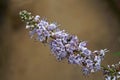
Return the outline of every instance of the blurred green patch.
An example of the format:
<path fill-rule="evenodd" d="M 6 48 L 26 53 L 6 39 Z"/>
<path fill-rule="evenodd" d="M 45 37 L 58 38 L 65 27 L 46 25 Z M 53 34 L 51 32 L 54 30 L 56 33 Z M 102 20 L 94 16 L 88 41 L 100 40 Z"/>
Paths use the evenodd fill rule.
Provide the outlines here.
<path fill-rule="evenodd" d="M 115 52 L 117 53 L 113 53 L 116 55 L 120 56 L 120 52 Z"/>

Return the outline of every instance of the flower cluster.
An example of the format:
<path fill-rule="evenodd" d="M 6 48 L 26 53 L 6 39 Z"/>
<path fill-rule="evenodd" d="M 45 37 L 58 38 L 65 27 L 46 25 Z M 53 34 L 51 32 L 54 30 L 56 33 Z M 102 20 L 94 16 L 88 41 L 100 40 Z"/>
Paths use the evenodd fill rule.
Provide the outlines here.
<path fill-rule="evenodd" d="M 113 66 L 106 69 L 101 67 L 101 62 L 104 58 L 106 52 L 108 52 L 108 50 L 106 49 L 102 49 L 98 51 L 99 50 L 91 51 L 91 50 L 87 48 L 87 41 L 80 41 L 76 35 L 72 35 L 68 33 L 64 30 L 61 30 L 59 29 L 57 24 L 55 23 L 50 23 L 46 20 L 45 19 L 41 19 L 39 15 L 36 15 L 35 17 L 31 15 L 32 14 L 24 10 L 20 12 L 20 16 L 23 21 L 26 21 L 26 29 L 29 29 L 31 37 L 33 37 L 35 35 L 37 36 L 37 40 L 38 40 L 43 43 L 47 43 L 49 46 L 51 50 L 53 55 L 55 56 L 58 61 L 60 61 L 66 58 L 70 64 L 76 64 L 82 67 L 82 70 L 85 75 L 87 75 L 91 73 L 91 72 L 95 72 L 100 70 L 103 69 L 104 74 L 107 75 L 107 78 L 112 75 L 109 75 L 109 70 L 113 69 L 114 71 Z M 105 80 L 109 80 L 111 79 L 107 79 Z M 118 74 L 120 73 L 119 71 Z"/>
<path fill-rule="evenodd" d="M 103 67 L 103 72 L 105 79 L 106 80 L 118 80 L 116 79 L 120 78 L 120 62 L 117 64 L 108 65 L 108 67 L 107 68 Z"/>
<path fill-rule="evenodd" d="M 101 69 L 101 62 L 103 59 L 104 55 L 102 54 L 106 54 L 104 53 L 109 51 L 106 49 L 98 51 L 97 50 L 92 52 L 91 50 L 87 49 L 86 44 L 86 42 L 84 41 L 82 42 L 80 42 L 79 46 L 80 52 L 79 53 L 81 54 L 74 55 L 76 54 L 72 54 L 70 55 L 68 61 L 69 59 L 69 63 L 81 65 L 79 66 L 82 66 L 82 70 L 85 75 L 87 75 L 92 72 L 95 72 Z"/>

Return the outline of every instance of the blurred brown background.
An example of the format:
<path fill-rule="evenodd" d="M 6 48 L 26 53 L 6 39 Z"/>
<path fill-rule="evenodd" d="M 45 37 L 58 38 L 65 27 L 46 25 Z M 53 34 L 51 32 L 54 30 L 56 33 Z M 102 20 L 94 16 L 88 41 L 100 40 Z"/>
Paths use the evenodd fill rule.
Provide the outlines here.
<path fill-rule="evenodd" d="M 115 55 L 114 53 L 120 51 L 120 28 L 119 5 L 118 0 L 113 1 L 111 0 L 0 0 L 0 80 L 104 80 L 101 71 L 86 77 L 84 75 L 83 77 L 80 67 L 73 65 L 68 64 L 67 61 L 57 62 L 54 56 L 53 57 L 50 53 L 49 47 L 44 46 L 42 43 L 33 40 L 29 38 L 27 29 L 26 31 L 25 28 L 25 23 L 21 22 L 21 21 L 18 14 L 21 10 L 25 9 L 32 12 L 34 15 L 38 14 L 42 17 L 46 17 L 50 21 L 55 21 L 59 24 L 61 24 L 61 29 L 65 29 L 67 31 L 72 34 L 76 34 L 82 40 L 87 40 L 89 44 L 88 43 L 88 47 L 92 50 L 108 48 L 110 52 L 106 54 L 105 58 L 102 64 L 104 65 L 116 63 L 120 60 L 120 56 Z"/>

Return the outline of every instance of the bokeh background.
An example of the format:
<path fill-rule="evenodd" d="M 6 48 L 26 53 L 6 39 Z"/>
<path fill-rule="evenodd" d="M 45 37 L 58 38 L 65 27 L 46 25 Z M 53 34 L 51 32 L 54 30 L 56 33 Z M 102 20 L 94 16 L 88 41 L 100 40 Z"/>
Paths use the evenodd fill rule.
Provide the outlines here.
<path fill-rule="evenodd" d="M 55 57 L 50 54 L 51 53 L 48 46 L 45 46 L 41 43 L 36 41 L 29 38 L 27 29 L 26 31 L 25 28 L 25 23 L 21 22 L 19 15 L 19 11 L 24 10 L 24 9 L 30 11 L 35 15 L 37 14 L 41 16 L 41 17 L 45 17 L 49 19 L 47 20 L 52 22 L 56 21 L 59 24 L 61 24 L 61 29 L 65 29 L 67 31 L 72 34 L 78 35 L 78 36 L 81 40 L 85 40 L 89 42 L 88 47 L 92 50 L 98 50 L 102 49 L 107 48 L 110 50 L 106 55 L 104 60 L 102 63 L 102 65 L 112 64 L 117 63 L 120 59 L 120 55 L 116 55 L 115 53 L 120 51 L 120 1 L 118 0 L 0 0 L 0 80 L 104 80 L 102 74 L 102 72 L 97 72 L 86 77 L 82 75 L 81 68 L 75 65 L 72 65 L 68 64 L 66 60 L 59 62 L 56 61 Z"/>

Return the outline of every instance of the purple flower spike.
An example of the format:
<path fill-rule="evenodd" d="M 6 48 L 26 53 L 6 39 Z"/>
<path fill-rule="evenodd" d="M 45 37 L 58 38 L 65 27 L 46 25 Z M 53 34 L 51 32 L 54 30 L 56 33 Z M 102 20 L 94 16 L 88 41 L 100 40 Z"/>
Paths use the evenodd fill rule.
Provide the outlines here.
<path fill-rule="evenodd" d="M 50 47 L 53 54 L 54 55 L 55 55 L 58 60 L 61 60 L 67 56 L 67 51 L 66 53 L 65 47 L 61 39 L 55 39 L 57 40 L 52 40 L 50 43 Z"/>
<path fill-rule="evenodd" d="M 76 64 L 80 65 L 83 58 L 78 54 L 77 55 L 71 54 L 70 55 L 68 59 L 68 63 L 72 64 Z"/>
<path fill-rule="evenodd" d="M 84 47 L 83 49 L 82 47 L 82 53 L 86 56 L 90 56 L 91 55 L 91 51 Z"/>
<path fill-rule="evenodd" d="M 65 46 L 66 47 L 66 51 L 71 54 L 73 54 L 74 51 L 78 51 L 79 38 L 78 40 L 77 36 L 71 36 L 71 38 L 70 38 Z"/>
<path fill-rule="evenodd" d="M 47 29 L 50 31 L 55 30 L 57 27 L 58 26 L 54 23 L 52 23 L 48 25 Z"/>
<path fill-rule="evenodd" d="M 82 67 L 82 71 L 84 75 L 87 75 L 93 72 L 100 71 L 98 70 L 103 70 L 103 73 L 105 77 L 105 80 L 118 80 L 119 77 L 120 79 L 120 63 L 118 64 L 112 65 L 107 67 L 101 67 L 101 63 L 104 58 L 106 52 L 108 52 L 108 50 L 106 49 L 101 49 L 99 52 L 98 50 L 92 51 L 91 50 L 87 48 L 87 42 L 85 41 L 79 41 L 78 37 L 74 35 L 72 35 L 68 33 L 64 30 L 61 30 L 59 29 L 57 24 L 55 23 L 50 23 L 42 18 L 41 20 L 39 15 L 36 15 L 35 17 L 31 15 L 32 14 L 24 10 L 20 12 L 20 16 L 23 21 L 26 21 L 26 29 L 29 29 L 31 37 L 33 37 L 33 35 L 36 35 L 38 40 L 43 43 L 48 43 L 52 52 L 52 53 L 56 58 L 59 62 L 60 61 L 66 58 L 70 64 L 74 64 L 78 65 Z"/>
<path fill-rule="evenodd" d="M 43 20 L 42 20 L 38 23 L 38 27 L 42 27 L 46 28 L 49 24 L 47 21 Z"/>
<path fill-rule="evenodd" d="M 89 59 L 88 59 L 85 61 L 87 65 L 85 66 L 89 67 L 93 66 L 93 61 Z"/>
<path fill-rule="evenodd" d="M 82 41 L 84 42 L 80 42 L 79 47 L 81 51 L 83 47 L 86 47 L 87 43 L 86 41 Z"/>
<path fill-rule="evenodd" d="M 29 35 L 30 35 L 32 39 L 35 33 L 36 33 L 36 29 L 32 29 L 34 30 L 29 31 Z"/>
<path fill-rule="evenodd" d="M 39 29 L 36 29 L 36 33 L 38 34 L 38 40 L 42 41 L 40 42 L 47 40 L 45 39 L 50 37 L 50 33 L 48 32 L 44 26 L 40 26 Z"/>
<path fill-rule="evenodd" d="M 90 70 L 88 68 L 84 67 L 82 69 L 83 74 L 86 75 L 90 74 Z"/>

